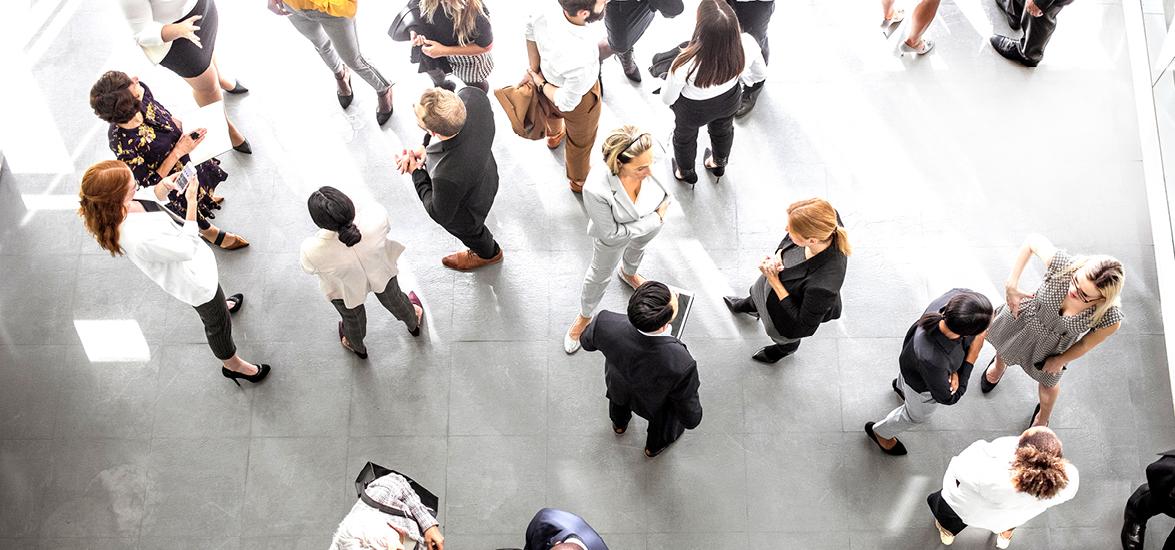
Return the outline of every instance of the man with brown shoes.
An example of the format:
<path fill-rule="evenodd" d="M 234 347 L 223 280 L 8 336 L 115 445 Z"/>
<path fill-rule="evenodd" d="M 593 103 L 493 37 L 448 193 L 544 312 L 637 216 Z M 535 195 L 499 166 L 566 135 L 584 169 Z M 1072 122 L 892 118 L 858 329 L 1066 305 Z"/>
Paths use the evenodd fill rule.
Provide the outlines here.
<path fill-rule="evenodd" d="M 468 271 L 501 262 L 504 254 L 485 223 L 498 189 L 498 169 L 491 149 L 495 132 L 494 122 L 489 100 L 484 92 L 475 87 L 464 87 L 456 93 L 440 88 L 433 88 L 424 92 L 414 109 L 418 125 L 427 132 L 425 146 L 414 150 L 406 150 L 396 157 L 397 166 L 401 173 L 411 173 L 414 185 L 425 209 L 431 218 L 466 245 L 468 249 L 444 257 L 441 264 L 453 270 Z"/>

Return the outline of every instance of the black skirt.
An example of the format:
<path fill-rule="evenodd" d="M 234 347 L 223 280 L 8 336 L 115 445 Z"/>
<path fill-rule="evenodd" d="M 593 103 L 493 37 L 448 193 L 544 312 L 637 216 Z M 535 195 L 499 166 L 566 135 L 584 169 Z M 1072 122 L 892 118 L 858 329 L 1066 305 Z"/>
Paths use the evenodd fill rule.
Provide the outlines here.
<path fill-rule="evenodd" d="M 199 0 L 193 10 L 174 23 L 178 23 L 196 15 L 204 16 L 194 24 L 201 28 L 195 33 L 200 39 L 202 47 L 198 47 L 191 41 L 185 38 L 180 38 L 173 41 L 168 52 L 160 64 L 184 78 L 194 78 L 204 73 L 210 65 L 215 46 L 218 24 L 218 13 L 214 0 Z"/>

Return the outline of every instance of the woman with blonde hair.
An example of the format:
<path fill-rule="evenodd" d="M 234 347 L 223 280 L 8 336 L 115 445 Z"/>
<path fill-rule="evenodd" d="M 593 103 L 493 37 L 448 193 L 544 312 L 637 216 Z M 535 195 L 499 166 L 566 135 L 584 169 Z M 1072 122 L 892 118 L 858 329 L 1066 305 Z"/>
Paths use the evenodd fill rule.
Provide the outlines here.
<path fill-rule="evenodd" d="M 943 479 L 942 489 L 929 495 L 927 499 L 943 544 L 951 545 L 958 534 L 968 526 L 989 530 L 997 535 L 995 547 L 1003 549 L 1010 545 L 1013 530 L 1052 507 L 1072 499 L 1078 490 L 1079 480 L 1077 468 L 1063 457 L 1062 444 L 1056 434 L 1046 427 L 1031 427 L 1019 436 L 1001 437 L 989 442 L 984 440 L 976 441 L 951 460 Z"/>
<path fill-rule="evenodd" d="M 982 393 L 990 393 L 1000 381 L 1008 365 L 1019 365 L 1024 372 L 1039 383 L 1039 401 L 1030 420 L 1031 426 L 1047 426 L 1059 392 L 1059 382 L 1068 365 L 1093 349 L 1121 327 L 1124 317 L 1119 304 L 1125 277 L 1122 263 L 1109 256 L 1075 257 L 1056 247 L 1043 236 L 1031 234 L 1021 247 L 1005 286 L 1007 303 L 998 308 L 987 338 L 997 351 L 981 379 Z M 1034 293 L 1030 294 L 1018 288 L 1021 275 L 1031 256 L 1040 257 L 1047 270 L 1044 280 Z"/>
<path fill-rule="evenodd" d="M 190 181 L 183 192 L 187 197 L 185 217 L 180 219 L 151 200 L 136 199 L 136 183 L 129 167 L 123 161 L 107 160 L 91 166 L 84 174 L 81 185 L 79 214 L 99 245 L 113 256 L 124 255 L 167 293 L 195 308 L 203 323 L 208 344 L 217 358 L 223 362 L 221 374 L 239 384 L 238 378 L 255 383 L 265 378 L 271 370 L 269 364 L 254 365 L 239 357 L 232 337 L 230 315 L 243 306 L 244 296 L 238 293 L 226 298 L 219 283 L 215 256 L 199 237 L 196 218 L 198 181 Z M 163 179 L 159 185 L 173 186 L 176 179 L 175 175 Z"/>
<path fill-rule="evenodd" d="M 764 257 L 759 264 L 760 277 L 750 288 L 748 297 L 742 298 L 731 296 L 724 297 L 724 302 L 732 313 L 750 315 L 762 320 L 766 334 L 776 343 L 758 350 L 751 358 L 762 363 L 774 363 L 797 350 L 802 338 L 814 335 L 820 324 L 840 317 L 842 307 L 840 293 L 847 269 L 847 260 L 851 252 L 848 236 L 835 209 L 825 199 L 813 198 L 792 203 L 788 208 L 787 233 L 773 255 Z"/>
<path fill-rule="evenodd" d="M 671 199 L 660 171 L 655 169 L 654 151 L 656 144 L 652 135 L 630 124 L 612 131 L 605 139 L 602 150 L 607 171 L 597 171 L 583 188 L 584 205 L 589 219 L 587 231 L 593 239 L 593 254 L 582 287 L 580 313 L 565 335 L 564 351 L 570 355 L 580 349 L 580 337 L 592 319 L 592 315 L 602 298 L 612 273 L 634 290 L 646 282 L 637 272 L 646 247 L 660 232 Z"/>
<path fill-rule="evenodd" d="M 412 46 L 420 49 L 418 54 L 414 51 L 412 61 L 418 63 L 420 72 L 427 73 L 435 85 L 453 90 L 454 86 L 445 80 L 446 75 L 452 74 L 468 85 L 489 92 L 488 77 L 494 66 L 491 53 L 493 40 L 492 27 L 483 0 L 412 0 L 408 5 L 419 15 L 413 34 Z"/>

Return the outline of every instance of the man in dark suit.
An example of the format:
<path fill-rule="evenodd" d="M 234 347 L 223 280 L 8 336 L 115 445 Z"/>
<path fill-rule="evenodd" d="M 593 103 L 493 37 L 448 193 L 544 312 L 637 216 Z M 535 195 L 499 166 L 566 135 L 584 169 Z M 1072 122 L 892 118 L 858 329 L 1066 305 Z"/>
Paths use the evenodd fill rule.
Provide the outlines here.
<path fill-rule="evenodd" d="M 580 517 L 572 513 L 550 508 L 544 508 L 535 515 L 527 528 L 525 550 L 591 550 L 609 550 L 598 533 Z"/>
<path fill-rule="evenodd" d="M 404 152 L 395 159 L 401 173 L 410 173 L 423 206 L 431 218 L 464 243 L 469 249 L 443 257 L 442 264 L 451 269 L 467 271 L 502 261 L 502 250 L 485 224 L 485 220 L 493 204 L 498 187 L 498 170 L 491 150 L 495 129 L 490 103 L 485 93 L 478 88 L 466 87 L 456 93 L 439 88 L 426 89 L 414 109 L 418 125 L 427 132 L 424 147 Z"/>
<path fill-rule="evenodd" d="M 1160 453 L 1160 458 L 1146 468 L 1147 483 L 1142 484 L 1129 499 L 1125 508 L 1125 520 L 1121 536 L 1124 550 L 1140 550 L 1144 547 L 1145 527 L 1147 521 L 1155 515 L 1164 514 L 1175 517 L 1175 449 Z M 1175 531 L 1166 540 L 1163 550 L 1175 550 Z"/>
<path fill-rule="evenodd" d="M 699 382 L 696 363 L 683 343 L 671 334 L 670 321 L 676 316 L 677 296 L 663 283 L 648 281 L 636 289 L 629 302 L 627 316 L 603 310 L 587 327 L 579 339 L 585 351 L 601 351 L 606 358 L 605 371 L 610 416 L 616 435 L 625 433 L 633 412 L 650 422 L 644 451 L 647 458 L 655 457 L 680 437 L 685 430 L 696 428 L 702 419 L 702 410 L 698 396 Z"/>
<path fill-rule="evenodd" d="M 1003 57 L 1029 67 L 1036 67 L 1043 58 L 1044 49 L 1056 27 L 1058 14 L 1064 6 L 1071 4 L 1074 0 L 995 0 L 996 4 L 1001 8 L 1012 31 L 1023 29 L 1023 37 L 1018 40 L 998 34 L 991 37 L 990 42 L 995 50 Z"/>
<path fill-rule="evenodd" d="M 667 18 L 672 18 L 682 13 L 684 5 L 682 0 L 610 0 L 606 6 L 604 19 L 608 40 L 601 45 L 601 60 L 612 54 L 616 55 L 622 66 L 625 77 L 634 82 L 641 82 L 641 74 L 633 56 L 633 47 L 646 31 L 658 10 Z"/>

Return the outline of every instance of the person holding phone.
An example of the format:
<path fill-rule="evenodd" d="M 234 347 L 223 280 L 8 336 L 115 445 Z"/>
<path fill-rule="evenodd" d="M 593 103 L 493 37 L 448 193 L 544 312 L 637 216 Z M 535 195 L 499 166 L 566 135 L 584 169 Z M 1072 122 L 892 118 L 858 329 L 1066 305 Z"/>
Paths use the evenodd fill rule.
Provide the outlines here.
<path fill-rule="evenodd" d="M 177 217 L 161 208 L 154 200 L 137 198 L 134 174 L 125 162 L 107 159 L 92 166 L 85 172 L 81 182 L 79 215 L 100 246 L 113 256 L 124 255 L 167 293 L 193 307 L 201 319 L 209 347 L 223 363 L 221 373 L 239 386 L 242 379 L 254 383 L 262 381 L 271 371 L 270 365 L 250 363 L 239 356 L 232 335 L 231 315 L 243 307 L 244 295 L 237 294 L 227 297 L 220 285 L 215 257 L 206 245 L 200 242 L 197 231 L 197 196 L 201 188 L 200 181 L 191 181 L 185 190 L 186 206 L 182 217 Z M 161 179 L 156 185 L 173 190 L 178 173 Z"/>
<path fill-rule="evenodd" d="M 982 393 L 990 393 L 1000 381 L 1008 365 L 1019 365 L 1026 374 L 1038 383 L 1039 401 L 1031 417 L 1030 426 L 1047 426 L 1059 394 L 1059 382 L 1068 365 L 1091 351 L 1119 329 L 1124 319 L 1120 303 L 1126 275 L 1121 261 L 1109 256 L 1074 256 L 1056 247 L 1042 235 L 1029 235 L 1021 247 L 1005 285 L 1007 303 L 998 309 L 987 338 L 998 351 L 981 378 Z M 1040 258 L 1047 270 L 1040 286 L 1031 294 L 1019 289 L 1020 277 L 1032 256 Z"/>
<path fill-rule="evenodd" d="M 479 88 L 484 92 L 489 92 L 488 76 L 495 66 L 490 52 L 493 45 L 492 27 L 487 10 L 482 0 L 410 0 L 408 6 L 417 13 L 417 25 L 412 34 L 412 45 L 419 52 L 414 52 L 412 61 L 418 64 L 420 72 L 428 74 L 434 85 L 455 91 L 455 86 L 444 78 L 451 73 L 467 85 Z"/>
<path fill-rule="evenodd" d="M 328 550 L 402 550 L 415 548 L 419 550 L 444 550 L 444 539 L 437 520 L 422 502 L 407 480 L 400 474 L 390 473 L 373 480 L 364 490 L 368 497 L 380 504 L 398 511 L 403 515 L 393 515 L 371 507 L 361 499 L 357 500 L 338 526 Z"/>
<path fill-rule="evenodd" d="M 671 199 L 663 178 L 654 168 L 654 140 L 652 135 L 630 124 L 609 132 L 602 147 L 606 171 L 589 179 L 583 190 L 584 206 L 589 219 L 587 231 L 593 239 L 593 254 L 582 286 L 580 312 L 564 337 L 564 351 L 571 355 L 580 349 L 580 337 L 590 321 L 603 296 L 613 272 L 625 284 L 635 290 L 647 281 L 637 273 L 647 245 L 660 233 Z"/>
<path fill-rule="evenodd" d="M 154 188 L 158 201 L 182 219 L 188 207 L 186 195 L 158 185 L 163 178 L 181 171 L 191 163 L 189 155 L 204 138 L 207 129 L 184 129 L 181 121 L 154 99 L 150 89 L 137 78 L 118 71 L 107 71 L 91 88 L 90 105 L 99 118 L 109 123 L 108 142 L 117 159 L 129 166 L 140 186 Z M 195 166 L 199 191 L 196 196 L 197 218 L 201 236 L 224 250 L 236 250 L 250 245 L 244 237 L 220 229 L 209 221 L 225 199 L 215 194 L 216 187 L 229 176 L 220 166 L 220 161 L 214 158 Z"/>

